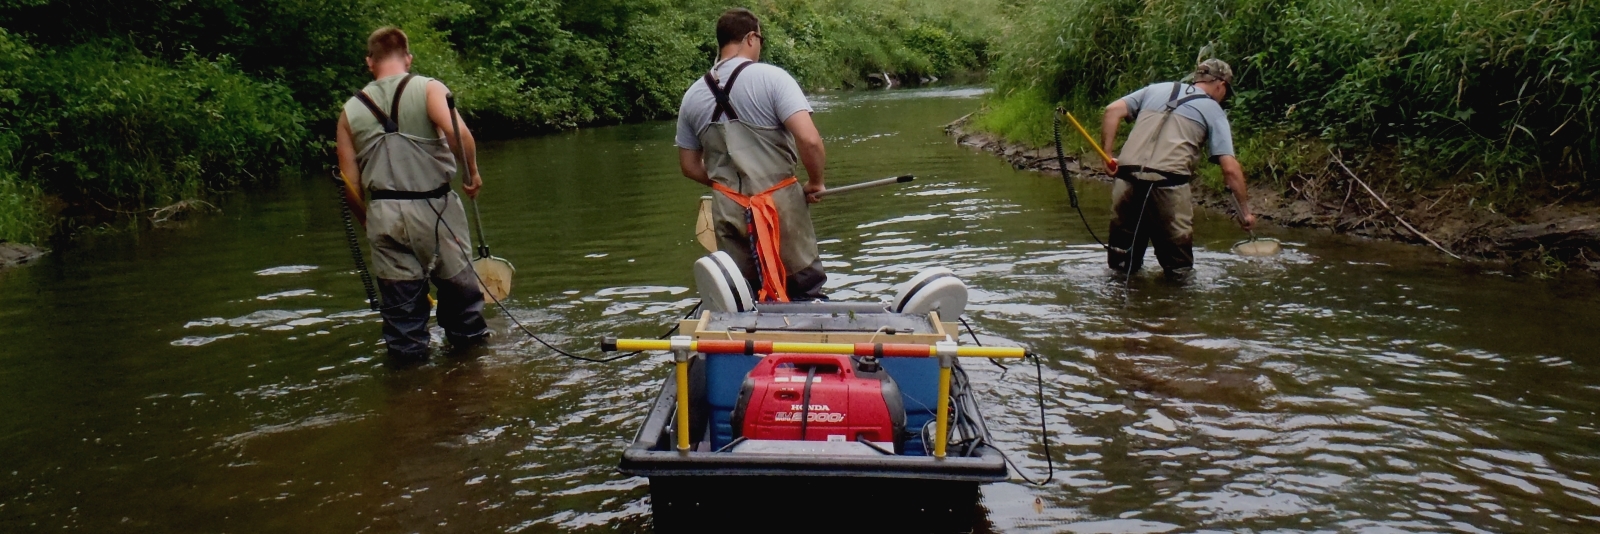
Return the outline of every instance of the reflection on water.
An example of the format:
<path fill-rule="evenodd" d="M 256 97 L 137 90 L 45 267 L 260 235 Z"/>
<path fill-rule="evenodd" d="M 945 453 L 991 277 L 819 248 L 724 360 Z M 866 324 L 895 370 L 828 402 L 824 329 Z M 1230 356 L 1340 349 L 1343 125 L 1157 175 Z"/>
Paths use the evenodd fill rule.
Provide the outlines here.
<path fill-rule="evenodd" d="M 968 528 L 1006 532 L 1346 531 L 1564 532 L 1600 529 L 1599 375 L 1593 353 L 1596 288 L 1472 273 L 1442 263 L 1429 250 L 1284 229 L 1264 231 L 1285 243 L 1285 254 L 1267 259 L 1236 257 L 1227 251 L 1242 236 L 1223 215 L 1198 213 L 1198 269 L 1189 284 L 1172 284 L 1152 270 L 1119 283 L 1067 204 L 1058 179 L 1013 171 L 1002 161 L 955 146 L 938 127 L 978 107 L 976 90 L 921 90 L 821 96 L 817 120 L 829 143 L 833 185 L 912 172 L 920 179 L 897 189 L 841 195 L 813 207 L 834 298 L 878 300 L 922 268 L 949 266 L 972 286 L 969 316 L 984 343 L 1026 345 L 1043 355 L 1056 478 L 1048 487 L 996 483 L 983 489 L 984 517 Z M 404 370 L 384 366 L 376 313 L 364 310 L 329 183 L 310 178 L 232 197 L 220 215 L 191 228 L 103 238 L 61 250 L 32 267 L 0 276 L 0 458 L 0 530 L 335 531 L 521 532 L 649 530 L 648 482 L 618 474 L 613 467 L 668 366 L 658 355 L 601 366 L 562 359 L 518 333 L 497 310 L 490 315 L 497 336 L 486 350 Z M 700 253 L 690 234 L 700 187 L 678 176 L 669 123 L 651 123 L 485 145 L 483 210 L 495 252 L 519 265 L 511 311 L 556 345 L 588 349 L 600 335 L 656 336 L 697 302 L 688 266 Z M 1031 368 L 970 367 L 999 444 L 1027 471 L 1044 473 Z M 1107 186 L 1083 184 L 1090 222 L 1105 226 Z"/>

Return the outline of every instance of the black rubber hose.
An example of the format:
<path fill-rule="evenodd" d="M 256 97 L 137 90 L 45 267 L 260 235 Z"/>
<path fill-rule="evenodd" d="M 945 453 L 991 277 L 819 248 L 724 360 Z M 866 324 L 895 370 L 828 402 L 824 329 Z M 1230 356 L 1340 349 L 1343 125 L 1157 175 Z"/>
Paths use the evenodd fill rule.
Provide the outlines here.
<path fill-rule="evenodd" d="M 361 250 L 353 219 L 352 211 L 346 200 L 346 186 L 344 181 L 340 179 L 335 181 L 338 192 L 338 200 L 341 210 L 348 246 L 365 291 L 368 307 L 374 311 L 379 311 L 379 301 L 375 285 L 368 269 Z"/>
<path fill-rule="evenodd" d="M 1061 122 L 1059 117 L 1065 112 L 1059 107 L 1053 117 L 1053 138 L 1058 166 L 1058 170 L 1061 175 L 1069 196 L 1070 205 L 1079 215 L 1086 229 L 1094 240 L 1104 248 L 1110 248 L 1094 232 L 1080 206 L 1079 199 L 1067 168 L 1060 133 Z"/>
<path fill-rule="evenodd" d="M 1031 356 L 1036 366 L 1037 400 L 1040 413 L 1040 420 L 1041 440 L 1046 458 L 1049 471 L 1046 480 L 1038 485 L 1045 485 L 1053 481 L 1054 474 L 1053 459 L 1050 449 L 1050 445 L 1043 392 L 1042 365 L 1039 355 L 1035 354 Z"/>
<path fill-rule="evenodd" d="M 805 441 L 808 428 L 809 410 L 812 387 L 812 382 L 815 376 L 817 366 L 814 364 L 808 369 L 806 383 L 803 390 L 802 407 L 802 415 L 800 423 L 800 440 Z"/>
<path fill-rule="evenodd" d="M 1071 179 L 1070 175 L 1067 171 L 1065 157 L 1060 134 L 1060 128 L 1061 124 L 1060 117 L 1062 112 L 1059 108 L 1053 117 L 1053 134 L 1054 146 L 1058 163 L 1058 167 L 1068 193 L 1071 207 L 1075 209 L 1079 209 L 1079 200 Z"/>

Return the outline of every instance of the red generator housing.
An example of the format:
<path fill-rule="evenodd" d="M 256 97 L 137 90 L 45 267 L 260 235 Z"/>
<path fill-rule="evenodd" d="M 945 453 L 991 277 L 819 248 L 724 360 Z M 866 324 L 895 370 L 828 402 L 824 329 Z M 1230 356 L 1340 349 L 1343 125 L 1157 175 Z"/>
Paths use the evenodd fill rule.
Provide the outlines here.
<path fill-rule="evenodd" d="M 900 390 L 895 382 L 875 359 L 823 354 L 772 354 L 763 358 L 745 378 L 731 421 L 736 436 L 751 440 L 855 441 L 862 439 L 877 443 L 893 443 L 896 455 L 902 453 L 905 436 L 905 410 Z M 809 407 L 805 405 L 808 373 L 814 373 L 809 384 Z M 806 420 L 803 436 L 801 420 Z"/>

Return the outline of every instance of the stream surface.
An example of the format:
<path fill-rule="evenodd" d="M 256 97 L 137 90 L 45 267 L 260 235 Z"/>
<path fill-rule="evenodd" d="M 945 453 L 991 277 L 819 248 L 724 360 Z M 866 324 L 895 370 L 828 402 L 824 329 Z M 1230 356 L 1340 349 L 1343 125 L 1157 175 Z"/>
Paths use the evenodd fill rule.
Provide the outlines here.
<path fill-rule="evenodd" d="M 997 158 L 955 145 L 940 126 L 980 107 L 980 90 L 926 89 L 816 96 L 833 186 L 908 172 L 919 179 L 903 187 L 833 197 L 812 208 L 835 299 L 884 299 L 921 268 L 949 266 L 972 287 L 968 316 L 985 344 L 1028 346 L 1042 355 L 1055 478 L 1045 488 L 1010 482 L 983 487 L 981 524 L 952 528 L 982 532 L 1591 532 L 1600 530 L 1600 332 L 1600 293 L 1593 284 L 1523 279 L 1443 262 L 1431 249 L 1269 226 L 1262 233 L 1285 241 L 1285 254 L 1261 261 L 1227 252 L 1244 234 L 1221 213 L 1197 214 L 1197 275 L 1184 286 L 1165 282 L 1151 260 L 1128 286 L 1113 277 L 1055 177 L 1015 171 Z M 364 310 L 329 180 L 317 175 L 235 195 L 188 227 L 91 237 L 0 279 L 0 532 L 637 532 L 651 529 L 647 480 L 619 475 L 614 466 L 671 365 L 660 354 L 601 365 L 563 359 L 521 335 L 499 309 L 488 314 L 497 337 L 473 358 L 436 355 L 428 365 L 401 370 L 385 364 L 376 314 Z M 483 213 L 493 251 L 519 267 L 510 311 L 553 344 L 588 351 L 600 335 L 656 337 L 697 302 L 689 266 L 702 253 L 690 235 L 701 187 L 678 175 L 671 122 L 653 122 L 493 143 L 483 147 Z M 1032 366 L 967 365 L 999 447 L 1032 474 L 1045 472 Z M 1109 186 L 1081 184 L 1087 218 L 1104 237 Z"/>

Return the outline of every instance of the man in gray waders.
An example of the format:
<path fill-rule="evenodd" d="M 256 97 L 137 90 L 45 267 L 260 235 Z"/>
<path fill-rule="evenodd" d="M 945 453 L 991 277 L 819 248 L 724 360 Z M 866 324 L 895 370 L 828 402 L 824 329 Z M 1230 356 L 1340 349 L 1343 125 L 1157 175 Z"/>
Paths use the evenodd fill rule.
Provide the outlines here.
<path fill-rule="evenodd" d="M 718 18 L 716 29 L 721 56 L 709 73 L 689 87 L 679 108 L 676 139 L 683 175 L 716 190 L 713 214 L 719 249 L 729 254 L 764 301 L 810 300 L 821 298 L 826 276 L 821 263 L 808 204 L 818 201 L 814 195 L 824 189 L 825 150 L 811 116 L 812 109 L 798 84 L 784 69 L 758 62 L 764 44 L 758 19 L 746 9 L 731 9 Z M 802 187 L 795 176 L 796 161 L 803 162 L 809 178 Z"/>
<path fill-rule="evenodd" d="M 1157 259 L 1168 276 L 1182 277 L 1192 271 L 1193 211 L 1190 181 L 1203 147 L 1221 168 L 1225 182 L 1241 206 L 1240 225 L 1249 231 L 1253 226 L 1255 218 L 1249 211 L 1244 172 L 1235 156 L 1229 121 L 1220 104 L 1232 93 L 1233 72 L 1226 62 L 1211 58 L 1198 65 L 1192 76 L 1193 83 L 1167 82 L 1153 84 L 1117 100 L 1106 108 L 1102 126 L 1102 143 L 1107 153 L 1114 153 L 1118 124 L 1127 117 L 1136 117 L 1125 147 L 1107 167 L 1116 179 L 1112 190 L 1113 214 L 1110 226 L 1108 261 L 1110 268 L 1122 274 L 1139 271 L 1147 244 L 1153 242 Z"/>
<path fill-rule="evenodd" d="M 457 163 L 445 133 L 452 131 L 452 111 L 447 105 L 448 89 L 439 81 L 408 73 L 412 62 L 405 33 L 395 27 L 383 27 L 369 36 L 367 63 L 375 79 L 344 104 L 336 135 L 339 165 L 349 193 L 364 191 L 368 200 L 363 218 L 372 251 L 371 267 L 381 289 L 384 338 L 391 356 L 403 360 L 427 359 L 430 340 L 427 324 L 431 306 L 428 296 L 428 279 L 438 288 L 438 320 L 452 346 L 460 348 L 483 341 L 489 333 L 482 313 L 484 299 L 470 264 L 468 222 L 461 202 L 449 185 Z M 477 170 L 474 139 L 464 123 L 459 126 L 467 170 L 462 189 L 474 199 L 483 182 Z M 349 199 L 361 215 L 358 196 Z M 352 180 L 359 175 L 359 188 Z"/>

